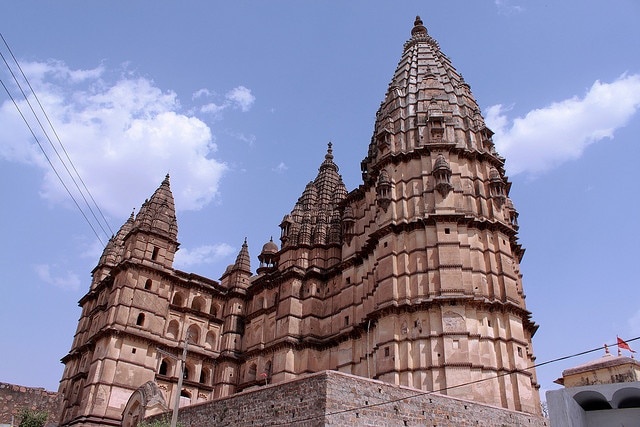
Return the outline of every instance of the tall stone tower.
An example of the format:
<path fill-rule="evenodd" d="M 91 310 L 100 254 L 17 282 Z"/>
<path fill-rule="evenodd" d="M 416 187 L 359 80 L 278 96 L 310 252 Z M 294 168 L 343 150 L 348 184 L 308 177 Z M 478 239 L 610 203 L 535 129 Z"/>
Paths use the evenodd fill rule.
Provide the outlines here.
<path fill-rule="evenodd" d="M 174 255 L 178 248 L 176 219 L 174 203 L 168 175 L 149 200 L 145 201 L 135 218 L 131 216 L 106 246 L 97 266 L 93 271 L 90 290 L 79 302 L 82 312 L 70 353 L 62 359 L 65 368 L 59 389 L 63 396 L 61 423 L 84 425 L 118 425 L 123 412 L 120 406 L 128 400 L 133 390 L 156 376 L 156 346 L 162 346 L 167 322 L 168 289 L 162 278 L 171 274 Z"/>
<path fill-rule="evenodd" d="M 510 184 L 504 173 L 504 159 L 498 155 L 472 92 L 417 17 L 375 121 L 374 131 L 361 167 L 362 185 L 348 193 L 339 173 L 330 143 L 314 180 L 308 183 L 298 201 L 281 222 L 280 248 L 273 240 L 263 245 L 256 274 L 252 273 L 247 239 L 235 259 L 218 281 L 173 269 L 172 262 L 178 248 L 175 209 L 167 177 L 153 195 L 108 243 L 93 275 L 90 291 L 81 299 L 82 313 L 70 353 L 62 359 L 66 366 L 59 389 L 63 396 L 62 425 L 119 425 L 125 410 L 129 420 L 144 415 L 135 402 L 126 404 L 133 392 L 151 380 L 170 402 L 178 396 L 185 405 L 228 396 L 243 390 L 286 381 L 307 373 L 334 370 L 539 415 L 540 409 L 531 338 L 537 329 L 526 306 L 519 265 L 524 252 L 517 240 L 517 213 L 509 197 Z M 182 389 L 178 389 L 179 364 L 170 356 L 180 354 L 186 340 L 189 346 Z"/>
<path fill-rule="evenodd" d="M 526 412 L 540 413 L 531 339 L 537 328 L 526 309 L 519 264 L 524 251 L 517 241 L 517 212 L 508 196 L 510 184 L 504 174 L 504 159 L 497 154 L 471 90 L 417 17 L 376 119 L 372 138 L 361 166 L 363 183 L 347 195 L 330 148 L 315 180 L 309 183 L 291 213 L 283 218 L 280 250 L 274 267 L 255 278 L 249 291 L 265 301 L 276 283 L 280 300 L 276 311 L 265 310 L 263 306 L 248 312 L 246 341 L 247 363 L 260 367 L 265 354 L 273 355 L 273 374 L 275 381 L 323 369 L 334 369 L 426 390 L 431 390 Z"/>

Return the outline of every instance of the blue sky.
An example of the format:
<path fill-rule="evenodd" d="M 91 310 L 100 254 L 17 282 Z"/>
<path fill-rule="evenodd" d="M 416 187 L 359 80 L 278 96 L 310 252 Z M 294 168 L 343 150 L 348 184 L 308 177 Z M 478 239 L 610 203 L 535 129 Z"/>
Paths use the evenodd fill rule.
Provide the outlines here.
<path fill-rule="evenodd" d="M 640 25 L 640 3 L 634 0 L 545 2 L 520 0 L 437 1 L 285 1 L 191 2 L 145 1 L 88 2 L 63 0 L 56 2 L 3 2 L 0 29 L 28 77 L 76 168 L 108 221 L 107 236 L 149 197 L 169 171 L 178 212 L 180 250 L 174 267 L 218 279 L 247 236 L 254 270 L 260 248 L 272 235 L 277 242 L 280 221 L 316 174 L 329 141 L 349 191 L 360 184 L 359 164 L 366 153 L 378 109 L 417 14 L 470 86 L 490 127 L 496 132 L 494 143 L 507 161 L 514 203 L 520 214 L 520 241 L 527 250 L 522 265 L 528 307 L 540 327 L 533 341 L 538 363 L 614 342 L 616 334 L 628 340 L 640 335 L 640 308 L 637 247 L 640 236 L 640 188 L 635 182 L 640 154 Z M 87 290 L 102 246 L 56 178 L 5 91 L 0 92 L 0 226 L 2 230 L 0 322 L 0 381 L 56 390 L 64 366 L 59 361 L 70 348 L 80 312 L 77 302 Z M 601 352 L 538 368 L 542 389 L 550 389 L 562 370 L 599 356 Z M 0 77 L 15 97 L 20 94 L 3 62 Z M 28 118 L 48 153 L 52 151 L 33 118 Z M 103 242 L 108 239 L 87 210 L 87 214 Z M 0 52 L 10 61 L 6 46 Z"/>

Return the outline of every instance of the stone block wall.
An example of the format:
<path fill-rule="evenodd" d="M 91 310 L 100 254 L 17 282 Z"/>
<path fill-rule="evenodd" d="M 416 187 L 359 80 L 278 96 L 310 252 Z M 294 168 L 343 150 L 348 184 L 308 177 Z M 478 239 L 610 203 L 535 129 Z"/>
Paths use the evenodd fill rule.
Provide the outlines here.
<path fill-rule="evenodd" d="M 186 427 L 227 426 L 307 426 L 311 427 L 352 425 L 365 426 L 500 427 L 526 426 L 531 427 L 549 427 L 549 420 L 541 417 L 437 394 L 399 386 L 333 371 L 324 371 L 283 383 L 248 390 L 231 397 L 182 408 L 179 414 L 179 421 Z"/>
<path fill-rule="evenodd" d="M 18 425 L 20 421 L 20 412 L 25 407 L 35 411 L 43 411 L 49 414 L 47 422 L 47 426 L 57 425 L 59 406 L 59 398 L 57 393 L 45 390 L 44 388 L 34 388 L 5 383 L 0 382 L 0 424 L 11 424 L 13 415 L 15 425 Z"/>

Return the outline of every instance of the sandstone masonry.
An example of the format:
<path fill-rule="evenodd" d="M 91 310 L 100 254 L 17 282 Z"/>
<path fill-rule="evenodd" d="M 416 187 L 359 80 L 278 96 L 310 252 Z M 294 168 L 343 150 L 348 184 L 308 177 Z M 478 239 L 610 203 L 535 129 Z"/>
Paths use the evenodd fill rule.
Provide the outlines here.
<path fill-rule="evenodd" d="M 35 411 L 47 412 L 49 415 L 48 420 L 48 424 L 57 422 L 60 400 L 58 394 L 41 388 L 34 388 L 5 383 L 0 383 L 0 424 L 10 424 L 13 416 L 16 426 L 20 420 L 19 414 L 23 408 L 28 408 Z"/>
<path fill-rule="evenodd" d="M 179 245 L 175 203 L 168 174 L 157 190 L 108 242 L 95 269 L 88 292 L 79 302 L 82 312 L 70 351 L 62 360 L 66 367 L 58 389 L 63 398 L 60 422 L 66 426 L 120 426 L 124 413 L 142 418 L 148 414 L 130 398 L 144 384 L 154 382 L 167 403 L 179 398 L 185 406 L 225 398 L 257 387 L 288 382 L 306 374 L 331 370 L 429 392 L 439 391 L 453 397 L 539 416 L 540 404 L 532 340 L 537 328 L 527 307 L 519 264 L 525 252 L 518 241 L 517 212 L 509 196 L 511 184 L 505 174 L 505 159 L 498 154 L 470 87 L 417 17 L 375 119 L 373 133 L 360 166 L 362 184 L 348 192 L 339 172 L 330 142 L 316 175 L 280 223 L 280 245 L 269 240 L 258 254 L 259 268 L 252 270 L 247 240 L 218 281 L 172 268 Z M 393 422 L 435 417 L 436 423 L 450 422 L 436 411 L 405 412 L 400 405 L 391 411 L 366 410 L 378 423 L 391 413 Z M 235 414 L 255 413 L 256 421 L 267 405 L 236 407 Z M 187 345 L 185 370 L 176 359 Z M 287 416 L 294 420 L 301 414 L 293 406 Z M 445 412 L 451 418 L 467 412 L 457 409 Z M 330 414 L 333 395 L 327 391 L 326 400 Z M 341 414 L 326 418 L 329 424 Z"/>
<path fill-rule="evenodd" d="M 232 397 L 182 408 L 179 412 L 179 421 L 186 427 L 229 426 L 302 426 L 307 427 L 352 425 L 381 427 L 390 426 L 479 427 L 549 427 L 549 421 L 541 417 L 419 390 L 333 371 L 324 371 L 284 383 L 259 388 L 239 393 Z M 148 419 L 163 418 L 157 416 Z"/>

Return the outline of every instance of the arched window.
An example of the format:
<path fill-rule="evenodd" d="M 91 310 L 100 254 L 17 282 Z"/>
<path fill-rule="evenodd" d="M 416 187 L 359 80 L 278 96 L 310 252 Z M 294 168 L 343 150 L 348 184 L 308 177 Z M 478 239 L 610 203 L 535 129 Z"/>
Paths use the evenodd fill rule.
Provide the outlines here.
<path fill-rule="evenodd" d="M 151 279 L 147 279 L 144 286 L 144 289 L 149 290 L 152 288 L 152 281 Z"/>
<path fill-rule="evenodd" d="M 156 261 L 158 256 L 159 250 L 157 247 L 154 247 L 152 252 L 152 256 L 151 259 L 155 261 L 155 259 Z"/>
<path fill-rule="evenodd" d="M 204 306 L 204 299 L 201 297 L 195 297 L 192 302 L 191 307 L 191 309 L 198 311 L 202 311 L 202 309 Z"/>
<path fill-rule="evenodd" d="M 204 367 L 203 366 L 201 372 L 200 377 L 200 381 L 198 381 L 202 384 L 208 385 L 210 382 L 210 371 L 208 368 Z"/>
<path fill-rule="evenodd" d="M 212 302 L 211 306 L 210 313 L 213 317 L 217 317 L 218 311 L 219 309 L 218 305 Z"/>
<path fill-rule="evenodd" d="M 189 367 L 187 366 L 186 365 L 183 369 L 183 379 L 188 380 L 189 378 Z"/>
<path fill-rule="evenodd" d="M 171 362 L 166 359 L 163 359 L 160 365 L 160 367 L 158 373 L 160 375 L 165 375 L 165 376 L 169 375 L 170 370 L 172 367 Z"/>
<path fill-rule="evenodd" d="M 179 325 L 178 321 L 174 319 L 170 321 L 167 331 L 167 335 L 168 337 L 173 339 L 177 339 L 179 335 Z"/>
<path fill-rule="evenodd" d="M 207 333 L 205 343 L 205 347 L 208 349 L 214 350 L 215 348 L 216 335 L 214 332 L 210 331 L 208 332 Z"/>
<path fill-rule="evenodd" d="M 192 344 L 199 344 L 200 332 L 200 328 L 196 325 L 192 325 L 188 328 L 188 332 L 189 342 Z"/>
<path fill-rule="evenodd" d="M 172 300 L 172 304 L 178 306 L 183 306 L 184 302 L 184 298 L 182 294 L 180 292 L 176 292 Z"/>
<path fill-rule="evenodd" d="M 251 365 L 250 366 L 247 375 L 247 380 L 250 381 L 254 381 L 256 378 L 257 367 L 255 363 Z"/>
<path fill-rule="evenodd" d="M 145 316 L 144 313 L 139 313 L 139 314 L 136 321 L 136 325 L 139 326 L 143 326 L 145 320 Z"/>

